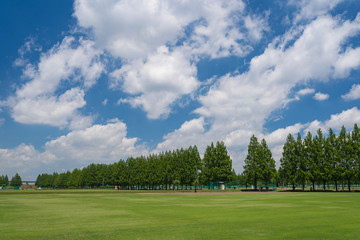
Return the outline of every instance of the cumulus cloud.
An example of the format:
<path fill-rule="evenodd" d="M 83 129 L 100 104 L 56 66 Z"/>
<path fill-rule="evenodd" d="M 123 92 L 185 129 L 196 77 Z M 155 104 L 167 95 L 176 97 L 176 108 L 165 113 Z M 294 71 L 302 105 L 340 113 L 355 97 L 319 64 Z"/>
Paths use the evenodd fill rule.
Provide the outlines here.
<path fill-rule="evenodd" d="M 329 99 L 329 95 L 328 94 L 320 93 L 322 92 L 317 92 L 314 96 L 313 98 L 318 101 L 322 101 L 327 100 Z"/>
<path fill-rule="evenodd" d="M 196 75 L 196 62 L 203 57 L 217 58 L 231 56 L 244 56 L 252 50 L 251 45 L 262 38 L 264 32 L 269 30 L 266 17 L 245 14 L 245 5 L 242 0 L 220 1 L 207 1 L 201 0 L 176 2 L 170 1 L 141 1 L 109 1 L 105 4 L 100 1 L 88 1 L 78 0 L 75 4 L 74 16 L 77 18 L 79 26 L 89 29 L 94 37 L 96 46 L 107 51 L 110 56 L 123 59 L 123 65 L 111 73 L 112 78 L 111 87 L 115 87 L 135 96 L 124 99 L 120 99 L 119 103 L 128 103 L 133 107 L 141 107 L 147 114 L 149 119 L 166 118 L 171 111 L 171 107 L 183 96 L 193 93 L 199 85 Z"/>
<path fill-rule="evenodd" d="M 260 137 L 265 139 L 266 140 L 268 145 L 271 146 L 282 145 L 286 139 L 287 135 L 290 134 L 294 135 L 298 133 L 301 133 L 301 131 L 306 125 L 299 123 L 283 128 L 280 128 L 268 134 L 264 134 L 262 137 L 260 134 Z"/>
<path fill-rule="evenodd" d="M 248 34 L 251 40 L 258 41 L 261 39 L 262 39 L 264 32 L 269 31 L 269 27 L 267 22 L 265 18 L 257 16 L 255 16 L 247 15 L 244 20 L 244 24 L 248 31 Z"/>
<path fill-rule="evenodd" d="M 199 137 L 205 133 L 205 129 L 204 124 L 205 126 L 204 118 L 197 118 L 199 119 L 194 119 L 183 123 L 180 128 L 164 136 L 164 141 L 158 144 L 155 151 L 165 151 L 171 149 L 181 148 L 185 148 L 191 145 L 200 145 L 201 150 L 205 146 L 200 142 L 205 142 L 203 141 L 199 142 Z"/>
<path fill-rule="evenodd" d="M 141 94 L 140 96 L 123 99 L 119 102 L 125 102 L 130 104 L 134 107 L 141 106 L 147 113 L 148 118 L 155 119 L 164 116 L 166 117 L 170 112 L 170 105 L 180 98 L 183 95 L 189 94 L 195 90 L 199 84 L 196 78 L 197 71 L 195 65 L 191 63 L 181 51 L 176 51 L 170 52 L 167 47 L 163 46 L 158 48 L 157 52 L 149 56 L 146 62 L 138 61 L 122 66 L 121 69 L 115 71 L 111 74 L 113 79 L 112 83 L 112 87 L 116 87 L 121 86 L 124 91 L 133 94 Z"/>
<path fill-rule="evenodd" d="M 345 52 L 337 61 L 335 65 L 335 71 L 334 76 L 339 78 L 348 76 L 351 71 L 352 70 L 358 68 L 360 65 L 360 48 L 354 48 L 356 49 L 348 48 L 347 48 Z M 360 20 L 360 15 L 358 15 L 357 19 Z"/>
<path fill-rule="evenodd" d="M 301 96 L 302 96 L 310 94 L 313 94 L 315 91 L 315 89 L 309 88 L 305 88 L 300 90 L 296 93 Z"/>
<path fill-rule="evenodd" d="M 15 96 L 8 101 L 12 109 L 12 117 L 21 123 L 40 123 L 75 129 L 71 133 L 48 142 L 45 146 L 45 152 L 29 151 L 41 162 L 45 153 L 55 162 L 79 161 L 83 164 L 90 162 L 105 162 L 128 154 L 147 153 L 146 147 L 136 145 L 139 139 L 126 137 L 126 125 L 119 121 L 90 127 L 92 122 L 91 116 L 83 116 L 78 112 L 86 103 L 84 95 L 105 70 L 99 59 L 102 54 L 121 62 L 110 70 L 110 88 L 126 92 L 130 97 L 120 99 L 118 103 L 127 103 L 134 107 L 141 107 L 150 119 L 165 118 L 171 113 L 171 107 L 184 96 L 193 94 L 201 85 L 196 78 L 197 73 L 196 64 L 203 58 L 212 59 L 231 56 L 245 57 L 269 29 L 266 16 L 249 15 L 245 12 L 246 4 L 242 1 L 205 1 L 201 0 L 176 2 L 172 1 L 95 1 L 76 0 L 74 14 L 80 28 L 87 28 L 91 40 L 67 38 L 42 56 L 39 63 L 26 65 L 23 76 L 30 80 L 17 89 Z M 314 89 L 305 86 L 310 82 L 328 81 L 334 78 L 344 78 L 360 66 L 359 49 L 349 46 L 344 50 L 344 45 L 350 38 L 360 33 L 360 14 L 354 20 L 343 20 L 341 16 L 333 18 L 328 12 L 339 4 L 341 0 L 321 1 L 300 0 L 291 2 L 299 8 L 294 18 L 295 25 L 285 34 L 274 39 L 262 53 L 250 60 L 248 71 L 230 73 L 214 78 L 208 91 L 201 91 L 196 99 L 200 106 L 193 112 L 199 116 L 185 122 L 177 129 L 164 136 L 164 141 L 158 144 L 156 151 L 160 151 L 197 144 L 201 152 L 210 141 L 224 140 L 237 167 L 246 154 L 246 148 L 252 134 L 266 139 L 278 158 L 287 133 L 294 134 L 304 128 L 309 129 L 337 125 L 339 121 L 351 122 L 350 117 L 357 120 L 358 108 L 351 109 L 337 115 L 324 122 L 314 121 L 308 124 L 297 124 L 268 133 L 264 127 L 268 118 L 275 110 L 283 108 L 291 101 L 290 95 L 292 88 L 302 86 L 306 87 L 296 93 L 299 96 L 316 93 Z M 316 98 L 323 99 L 330 96 L 318 93 Z M 71 87 L 66 90 L 61 90 L 64 83 Z"/>
<path fill-rule="evenodd" d="M 352 85 L 352 87 L 349 92 L 344 95 L 342 95 L 342 98 L 345 100 L 355 100 L 360 98 L 360 85 L 356 84 Z"/>
<path fill-rule="evenodd" d="M 78 109 L 82 108 L 86 103 L 84 99 L 85 91 L 89 88 L 94 85 L 96 81 L 104 70 L 104 66 L 99 60 L 100 51 L 96 50 L 92 41 L 80 39 L 78 42 L 74 37 L 65 37 L 62 42 L 56 45 L 47 52 L 42 55 L 37 65 L 28 64 L 24 70 L 23 77 L 29 80 L 16 90 L 16 94 L 8 99 L 8 104 L 11 108 L 12 116 L 17 122 L 28 124 L 46 124 L 59 127 L 66 127 L 77 128 L 81 126 L 89 126 L 91 117 L 79 117 Z M 60 94 L 56 93 L 60 87 L 65 85 L 70 86 L 80 85 L 80 87 L 73 87 Z M 82 125 L 77 121 L 81 118 Z"/>
<path fill-rule="evenodd" d="M 92 41 L 80 39 L 78 43 L 76 41 L 74 37 L 65 37 L 61 43 L 56 45 L 46 53 L 42 55 L 37 66 L 29 65 L 23 75 L 31 80 L 26 83 L 17 90 L 17 96 L 20 98 L 30 98 L 45 94 L 51 94 L 58 88 L 62 81 L 79 80 L 75 77 L 81 78 L 85 87 L 91 87 L 103 71 L 103 64 L 99 61 L 98 56 L 102 53 L 94 48 L 94 44 Z M 79 70 L 80 74 L 77 73 L 76 70 Z"/>
<path fill-rule="evenodd" d="M 250 63 L 249 71 L 244 73 L 231 75 L 231 74 L 226 75 L 218 79 L 216 83 L 206 94 L 199 97 L 202 107 L 198 108 L 195 112 L 206 117 L 215 117 L 216 121 L 227 122 L 226 126 L 233 125 L 233 128 L 243 128 L 243 126 L 260 132 L 265 120 L 273 110 L 280 108 L 289 101 L 289 96 L 290 90 L 298 84 L 305 84 L 310 81 L 327 81 L 334 74 L 334 64 L 342 55 L 340 50 L 344 41 L 348 38 L 352 36 L 354 31 L 359 31 L 360 24 L 357 19 L 352 22 L 340 22 L 330 17 L 322 17 L 315 20 L 305 27 L 299 38 L 294 41 L 293 45 L 284 49 L 281 41 L 270 44 L 263 54 L 253 58 Z M 313 90 L 306 90 L 301 93 L 305 93 Z M 317 94 L 324 99 L 325 96 Z"/>
<path fill-rule="evenodd" d="M 2 167 L 2 171 L 7 173 L 10 179 L 17 171 L 23 178 L 23 180 L 35 180 L 37 176 L 37 171 L 42 170 L 46 170 L 41 167 L 47 164 L 53 160 L 53 155 L 46 153 L 41 153 L 35 149 L 33 145 L 21 144 L 15 148 L 11 149 L 0 149 L 0 163 Z"/>
<path fill-rule="evenodd" d="M 160 46 L 170 42 L 174 42 L 181 36 L 183 27 L 199 17 L 197 10 L 200 6 L 200 2 L 194 0 L 194 3 L 182 2 L 173 2 L 149 0 L 131 1 L 93 1 L 77 0 L 75 3 L 75 9 L 74 16 L 77 18 L 79 26 L 89 28 L 93 31 L 97 45 L 107 50 L 114 56 L 127 59 L 132 59 L 143 58 Z"/>
<path fill-rule="evenodd" d="M 283 108 L 290 100 L 291 89 L 299 85 L 305 85 L 311 81 L 318 82 L 327 82 L 336 75 L 336 63 L 350 50 L 343 52 L 342 48 L 345 41 L 359 32 L 360 24 L 358 17 L 352 21 L 346 21 L 328 16 L 321 16 L 306 25 L 299 27 L 299 32 L 293 29 L 282 37 L 277 38 L 265 49 L 264 53 L 251 59 L 248 72 L 230 74 L 217 78 L 207 93 L 199 96 L 198 100 L 202 105 L 194 111 L 205 119 L 209 119 L 211 123 L 204 133 L 199 133 L 199 141 L 203 143 L 202 139 L 206 139 L 208 143 L 212 141 L 224 140 L 234 156 L 243 156 L 250 138 L 252 134 L 270 140 L 273 148 L 279 150 L 282 145 L 276 136 L 284 137 L 288 132 L 293 133 L 299 132 L 306 125 L 298 124 L 284 130 L 276 131 L 272 134 L 263 134 L 265 131 L 264 126 L 269 116 L 274 110 Z M 306 88 L 299 91 L 298 95 L 302 95 L 314 93 L 314 89 Z M 328 95 L 317 93 L 317 99 L 328 99 Z M 178 130 L 168 135 L 176 139 Z M 347 67 L 359 68 L 351 63 Z M 240 159 L 234 159 L 235 163 L 243 161 Z"/>
<path fill-rule="evenodd" d="M 321 122 L 317 120 L 315 120 L 308 124 L 308 125 L 304 131 L 304 134 L 308 133 L 306 132 L 311 132 L 312 134 L 316 134 L 316 132 L 320 127 L 323 131 L 325 128 L 325 127 L 324 123 Z"/>
<path fill-rule="evenodd" d="M 355 123 L 359 123 L 360 121 L 360 111 L 357 107 L 353 107 L 353 108 L 346 110 L 345 110 L 340 113 L 336 114 L 332 114 L 329 119 L 322 122 L 315 120 L 308 125 L 304 132 L 305 133 L 309 131 L 313 134 L 316 134 L 316 131 L 320 128 L 325 132 L 326 132 L 331 128 L 334 130 L 340 130 L 343 125 L 344 127 L 348 129 L 352 129 Z"/>
<path fill-rule="evenodd" d="M 34 180 L 38 176 L 31 174 L 46 172 L 60 172 L 70 170 L 77 168 L 84 167 L 91 163 L 104 163 L 109 164 L 131 156 L 147 155 L 148 153 L 146 146 L 139 144 L 139 138 L 128 138 L 126 124 L 116 119 L 104 125 L 94 125 L 85 129 L 72 131 L 66 135 L 57 138 L 46 143 L 43 152 L 35 149 L 33 145 L 22 144 L 13 149 L 0 149 L 0 163 L 3 171 L 13 174 L 18 171 L 22 177 L 31 178 L 28 180 Z"/>
<path fill-rule="evenodd" d="M 104 3 L 100 1 L 94 1 L 76 0 L 74 16 L 77 18 L 79 26 L 90 29 L 93 33 L 98 46 L 109 51 L 114 56 L 130 60 L 146 58 L 148 54 L 152 53 L 160 46 L 169 44 L 174 46 L 180 38 L 185 38 L 186 45 L 191 46 L 195 54 L 205 54 L 214 57 L 222 57 L 230 54 L 243 55 L 245 49 L 239 41 L 245 39 L 243 33 L 236 27 L 237 23 L 242 22 L 253 38 L 259 40 L 263 31 L 267 30 L 267 24 L 261 17 L 244 15 L 245 4 L 241 0 L 221 1 L 208 1 L 200 0 L 175 2 L 154 0 L 150 1 L 139 0 L 135 1 L 108 1 Z M 187 36 L 186 30 L 190 30 L 191 36 Z"/>
<path fill-rule="evenodd" d="M 75 160 L 77 164 L 86 165 L 95 162 L 102 162 L 106 163 L 118 161 L 122 158 L 126 158 L 130 156 L 137 156 L 148 153 L 144 145 L 136 145 L 139 139 L 135 138 L 128 138 L 126 125 L 122 122 L 118 120 L 115 120 L 105 125 L 94 125 L 83 130 L 73 131 L 66 135 L 46 143 L 45 146 L 46 152 L 53 154 L 59 160 L 63 163 L 65 162 L 70 163 Z"/>
<path fill-rule="evenodd" d="M 243 14 L 245 4 L 241 1 L 234 0 L 225 2 L 217 1 L 198 1 L 202 6 L 198 9 L 201 17 L 195 26 L 192 34 L 189 40 L 184 43 L 192 48 L 192 52 L 195 56 L 204 55 L 213 58 L 225 57 L 230 55 L 243 56 L 247 54 L 251 48 L 249 44 L 239 43 L 242 41 L 246 41 L 246 34 L 253 37 L 257 40 L 261 38 L 262 34 L 266 29 L 266 23 L 260 18 L 253 18 Z M 242 32 L 236 25 L 242 22 L 248 32 Z"/>
<path fill-rule="evenodd" d="M 67 91 L 59 97 L 51 96 L 41 96 L 33 98 L 26 98 L 22 99 L 16 103 L 13 107 L 12 111 L 12 115 L 15 121 L 22 123 L 29 124 L 46 124 L 59 127 L 64 127 L 68 125 L 69 121 L 77 114 L 76 110 L 82 107 L 86 104 L 84 98 L 84 91 L 78 88 L 74 88 Z"/>
<path fill-rule="evenodd" d="M 360 121 L 360 111 L 357 107 L 353 107 L 353 108 L 346 110 L 345 110 L 338 114 L 331 115 L 330 119 L 326 121 L 325 121 L 324 125 L 326 129 L 331 128 L 339 130 L 344 125 L 346 128 L 351 129 L 355 123 L 359 123 Z"/>
<path fill-rule="evenodd" d="M 295 21 L 306 20 L 310 20 L 319 16 L 326 14 L 340 3 L 343 0 L 301 0 L 299 1 L 293 0 L 289 2 L 289 3 L 297 6 L 299 10 L 295 17 Z"/>

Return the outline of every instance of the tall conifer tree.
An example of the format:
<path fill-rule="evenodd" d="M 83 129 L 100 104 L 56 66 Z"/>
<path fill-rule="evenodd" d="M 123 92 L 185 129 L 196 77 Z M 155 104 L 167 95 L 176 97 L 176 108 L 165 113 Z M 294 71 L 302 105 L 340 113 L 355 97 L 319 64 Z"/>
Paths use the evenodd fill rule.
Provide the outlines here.
<path fill-rule="evenodd" d="M 354 163 L 354 155 L 353 148 L 351 140 L 351 136 L 350 133 L 347 133 L 345 128 L 343 125 L 342 128 L 338 137 L 339 141 L 339 153 L 341 160 L 342 172 L 342 176 L 343 180 L 345 180 L 348 186 L 348 191 L 351 191 L 351 183 L 353 179 L 355 174 Z"/>
<path fill-rule="evenodd" d="M 248 152 L 247 156 L 245 160 L 244 173 L 247 177 L 248 181 L 252 183 L 254 186 L 255 190 L 257 190 L 258 184 L 258 182 L 262 179 L 262 175 L 261 166 L 259 160 L 260 153 L 259 151 L 259 147 L 260 145 L 256 136 L 254 135 L 250 138 L 250 142 L 248 146 Z"/>
<path fill-rule="evenodd" d="M 262 176 L 262 180 L 265 185 L 266 189 L 268 189 L 268 185 L 275 176 L 276 174 L 275 161 L 272 157 L 272 154 L 264 138 L 259 146 L 260 150 L 260 160 Z"/>
<path fill-rule="evenodd" d="M 283 150 L 282 157 L 280 160 L 281 164 L 280 169 L 281 167 L 281 174 L 286 184 L 290 183 L 292 186 L 293 190 L 295 190 L 296 184 L 296 175 L 298 168 L 297 158 L 296 153 L 296 142 L 292 134 L 288 134 L 286 141 L 283 147 Z"/>
<path fill-rule="evenodd" d="M 312 136 L 311 132 L 308 132 L 305 139 L 304 140 L 304 146 L 305 156 L 307 164 L 307 168 L 308 178 L 311 182 L 313 191 L 315 190 L 315 184 L 317 176 L 317 169 L 315 153 L 314 141 Z"/>
<path fill-rule="evenodd" d="M 317 130 L 317 134 L 314 141 L 315 153 L 316 165 L 317 165 L 315 169 L 316 174 L 316 178 L 317 180 L 322 182 L 323 183 L 323 187 L 324 191 L 326 188 L 326 184 L 330 177 L 330 168 L 328 159 L 326 159 L 325 150 L 325 139 L 322 133 L 322 131 L 320 128 Z"/>
<path fill-rule="evenodd" d="M 307 178 L 307 164 L 305 154 L 304 147 L 300 133 L 298 133 L 295 148 L 295 154 L 297 159 L 297 163 L 296 180 L 298 183 L 302 185 L 302 189 L 304 192 Z"/>
<path fill-rule="evenodd" d="M 351 139 L 353 154 L 354 163 L 355 177 L 359 182 L 360 178 L 360 130 L 356 123 L 354 125 L 353 130 L 351 134 Z"/>
<path fill-rule="evenodd" d="M 330 127 L 329 132 L 329 133 L 326 139 L 325 146 L 325 154 L 326 158 L 329 163 L 329 179 L 335 183 L 335 188 L 337 192 L 338 190 L 338 183 L 341 178 L 341 168 L 339 154 L 339 146 L 338 141 L 335 134 L 331 128 Z"/>

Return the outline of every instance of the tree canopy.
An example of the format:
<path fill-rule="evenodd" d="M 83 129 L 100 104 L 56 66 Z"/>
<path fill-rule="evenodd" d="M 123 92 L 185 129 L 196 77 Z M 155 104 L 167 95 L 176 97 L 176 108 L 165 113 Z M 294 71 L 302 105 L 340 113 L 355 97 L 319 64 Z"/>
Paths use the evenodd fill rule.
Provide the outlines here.
<path fill-rule="evenodd" d="M 12 186 L 21 186 L 22 184 L 22 180 L 19 174 L 17 172 L 12 178 L 10 184 Z"/>

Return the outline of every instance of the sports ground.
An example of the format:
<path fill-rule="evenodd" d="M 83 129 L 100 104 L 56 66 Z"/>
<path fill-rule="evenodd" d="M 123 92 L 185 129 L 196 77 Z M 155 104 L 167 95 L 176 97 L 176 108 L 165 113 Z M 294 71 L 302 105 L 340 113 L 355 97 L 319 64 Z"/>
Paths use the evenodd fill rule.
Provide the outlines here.
<path fill-rule="evenodd" d="M 255 193 L 257 194 L 241 193 L 224 194 L 220 193 L 157 193 L 153 194 L 106 190 L 89 190 L 85 191 L 77 190 L 69 191 L 54 190 L 50 191 L 0 191 L 0 239 L 136 239 L 359 239 L 360 233 L 360 193 L 333 192 Z"/>

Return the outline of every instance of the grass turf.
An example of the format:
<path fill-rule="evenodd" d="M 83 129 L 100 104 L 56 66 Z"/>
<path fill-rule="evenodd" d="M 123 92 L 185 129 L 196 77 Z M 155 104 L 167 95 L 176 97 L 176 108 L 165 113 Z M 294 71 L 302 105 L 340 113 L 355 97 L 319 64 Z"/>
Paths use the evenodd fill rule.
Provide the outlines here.
<path fill-rule="evenodd" d="M 261 194 L 212 195 L 146 195 L 131 193 L 124 193 L 117 191 L 37 191 L 30 194 L 24 191 L 13 193 L 0 192 L 0 239 L 131 239 L 358 239 L 360 235 L 360 193 L 295 193 Z"/>

